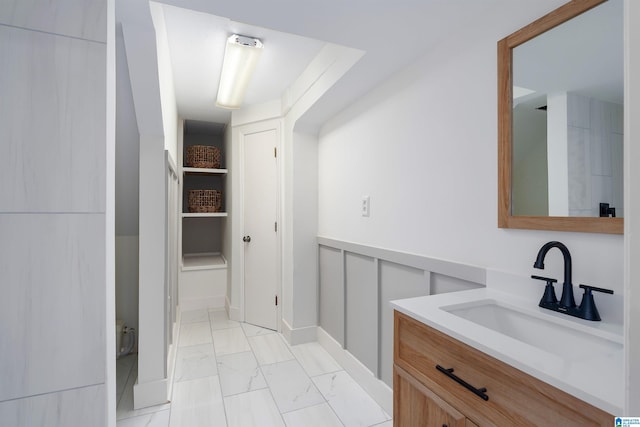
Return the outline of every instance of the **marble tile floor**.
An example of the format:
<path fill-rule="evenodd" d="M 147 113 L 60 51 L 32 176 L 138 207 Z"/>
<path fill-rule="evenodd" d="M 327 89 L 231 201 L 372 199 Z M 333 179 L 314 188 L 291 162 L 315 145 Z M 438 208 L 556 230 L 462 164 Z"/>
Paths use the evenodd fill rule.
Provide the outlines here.
<path fill-rule="evenodd" d="M 311 343 L 289 346 L 281 335 L 271 330 L 229 320 L 224 310 L 183 312 L 173 382 L 171 403 L 133 411 L 133 387 L 137 374 L 137 359 L 134 354 L 117 360 L 117 427 L 187 427 L 210 426 L 246 427 L 257 426 L 307 427 L 360 426 L 392 427 L 391 418 L 318 343 Z"/>

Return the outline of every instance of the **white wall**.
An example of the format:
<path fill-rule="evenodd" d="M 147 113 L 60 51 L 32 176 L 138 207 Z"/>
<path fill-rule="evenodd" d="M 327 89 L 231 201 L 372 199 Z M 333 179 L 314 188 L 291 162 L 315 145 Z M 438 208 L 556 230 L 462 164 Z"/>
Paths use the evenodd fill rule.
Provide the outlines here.
<path fill-rule="evenodd" d="M 116 210 L 115 219 L 116 297 L 116 317 L 125 321 L 125 325 L 138 329 L 138 232 L 139 162 L 139 138 L 132 92 L 129 77 L 128 65 L 122 32 L 122 26 L 118 25 L 116 31 L 116 119 L 115 199 Z"/>
<path fill-rule="evenodd" d="M 152 2 L 150 6 L 156 36 L 156 40 L 158 61 L 158 76 L 160 89 L 162 113 L 163 117 L 163 126 L 165 138 L 165 147 L 169 152 L 175 165 L 178 161 L 177 148 L 177 139 L 178 117 L 174 85 L 169 46 L 164 15 L 164 10 L 160 4 Z"/>
<path fill-rule="evenodd" d="M 115 308 L 116 318 L 124 320 L 126 326 L 132 327 L 138 330 L 139 299 L 138 290 L 138 281 L 139 239 L 137 235 L 127 236 L 121 236 L 115 235 L 115 273 L 116 289 L 115 294 L 116 306 Z"/>
<path fill-rule="evenodd" d="M 391 79 L 325 125 L 321 132 L 319 146 L 319 235 L 338 239 L 517 273 L 526 276 L 532 273 L 532 263 L 540 246 L 550 240 L 562 240 L 573 254 L 574 283 L 590 283 L 623 292 L 623 236 L 497 229 L 497 69 L 496 42 L 539 15 L 526 16 L 520 9 L 516 19 L 511 20 L 507 10 L 497 18 L 488 17 L 473 40 L 450 40 Z M 560 253 L 548 257 L 546 274 L 557 277 L 563 276 Z M 360 216 L 360 202 L 363 195 L 370 195 L 371 217 Z"/>
<path fill-rule="evenodd" d="M 106 140 L 105 161 L 106 169 L 105 173 L 106 189 L 105 236 L 105 253 L 106 257 L 105 274 L 106 285 L 105 290 L 105 335 L 106 345 L 105 352 L 106 398 L 104 404 L 106 412 L 106 425 L 112 427 L 116 422 L 116 408 L 117 404 L 116 393 L 116 360 L 112 357 L 113 351 L 116 347 L 115 320 L 116 300 L 115 293 L 115 170 L 116 146 L 116 37 L 115 0 L 107 0 L 107 22 L 106 79 Z"/>
<path fill-rule="evenodd" d="M 138 381 L 134 387 L 134 407 L 138 408 L 166 402 L 167 398 L 167 364 L 166 357 L 167 345 L 164 332 L 165 318 L 165 246 L 166 225 L 165 220 L 165 147 L 164 127 L 159 78 L 156 34 L 152 23 L 149 2 L 142 0 L 118 0 L 116 4 L 116 18 L 121 22 L 139 139 L 139 285 Z"/>
<path fill-rule="evenodd" d="M 548 189 L 547 147 L 546 138 L 547 120 L 546 112 L 521 104 L 513 109 L 513 155 L 512 198 L 512 215 L 522 215 L 547 216 L 549 211 Z"/>
<path fill-rule="evenodd" d="M 227 167 L 229 171 L 227 177 L 224 182 L 224 187 L 223 192 L 227 195 L 225 208 L 228 215 L 224 224 L 223 235 L 223 248 L 222 252 L 226 255 L 227 261 L 227 279 L 225 309 L 226 307 L 228 314 L 230 311 L 232 294 L 233 276 L 232 274 L 234 259 L 232 255 L 232 246 L 234 217 L 233 206 L 232 180 L 231 176 L 236 172 L 228 166 Z M 231 128 L 227 127 L 224 134 L 223 141 L 223 150 L 225 154 L 226 165 L 231 165 L 235 164 L 233 156 L 234 152 L 232 148 L 232 133 Z M 237 309 L 234 315 L 236 321 L 239 317 L 239 313 Z"/>
<path fill-rule="evenodd" d="M 106 0 L 83 1 L 29 2 L 0 1 L 0 138 L 3 148 L 0 165 L 0 280 L 3 290 L 0 306 L 0 425 L 58 426 L 69 425 L 107 426 L 113 382 L 113 361 L 107 361 L 114 328 L 106 325 L 107 319 L 113 319 L 112 301 L 113 256 L 106 251 L 113 248 L 113 239 L 106 234 L 113 233 L 113 199 L 106 177 L 112 177 L 113 145 L 113 133 L 106 128 L 113 122 L 113 98 L 106 93 L 112 87 L 113 57 L 108 54 L 107 17 L 112 11 Z"/>
<path fill-rule="evenodd" d="M 316 339 L 313 326 L 317 323 L 317 296 L 313 293 L 317 286 L 317 258 L 315 244 L 310 237 L 317 234 L 317 204 L 317 147 L 317 138 L 300 129 L 299 122 L 304 115 L 362 56 L 365 52 L 331 44 L 327 44 L 282 97 L 283 123 L 283 148 L 280 156 L 281 178 L 282 264 L 282 309 L 283 333 L 292 344 Z"/>
<path fill-rule="evenodd" d="M 566 92 L 556 93 L 547 95 L 548 112 L 547 125 L 547 152 L 549 180 L 548 192 L 549 194 L 549 215 L 554 216 L 569 216 L 569 185 L 568 134 L 569 130 L 568 125 L 568 96 Z"/>
<path fill-rule="evenodd" d="M 293 184 L 294 197 L 293 204 L 293 230 L 294 246 L 293 281 L 295 285 L 293 297 L 293 317 L 298 328 L 316 325 L 317 321 L 317 282 L 318 272 L 317 268 L 318 258 L 316 241 L 318 218 L 318 153 L 317 136 L 294 131 L 293 138 L 293 170 L 295 178 Z"/>

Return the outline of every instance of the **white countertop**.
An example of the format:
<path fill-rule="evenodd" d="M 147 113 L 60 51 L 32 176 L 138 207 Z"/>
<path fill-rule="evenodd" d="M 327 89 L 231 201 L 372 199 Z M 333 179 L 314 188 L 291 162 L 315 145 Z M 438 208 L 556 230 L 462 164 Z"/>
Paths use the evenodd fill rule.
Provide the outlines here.
<path fill-rule="evenodd" d="M 604 316 L 602 322 L 591 322 L 543 309 L 537 306 L 543 287 L 540 287 L 537 299 L 532 300 L 527 292 L 517 294 L 513 292 L 505 292 L 503 288 L 498 286 L 479 289 L 391 301 L 391 307 L 464 343 L 558 388 L 615 416 L 621 414 L 624 400 L 624 367 L 623 334 L 622 325 L 607 320 Z M 530 313 L 538 317 L 545 316 L 554 322 L 569 322 L 571 327 L 620 344 L 620 349 L 604 355 L 589 357 L 589 349 L 585 348 L 585 357 L 580 360 L 566 360 L 559 356 L 465 319 L 442 309 L 447 306 L 472 303 L 481 300 L 496 300 L 524 313 Z M 577 294 L 575 299 L 579 302 L 581 294 Z"/>

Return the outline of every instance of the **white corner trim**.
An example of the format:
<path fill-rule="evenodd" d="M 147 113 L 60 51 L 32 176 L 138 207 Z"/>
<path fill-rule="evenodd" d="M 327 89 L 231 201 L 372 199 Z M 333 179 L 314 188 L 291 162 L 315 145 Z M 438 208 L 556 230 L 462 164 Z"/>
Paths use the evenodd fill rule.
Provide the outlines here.
<path fill-rule="evenodd" d="M 169 383 L 168 379 L 164 379 L 143 383 L 135 382 L 133 391 L 134 393 L 134 409 L 139 409 L 168 403 L 168 389 Z"/>
<path fill-rule="evenodd" d="M 389 415 L 393 415 L 393 391 L 387 384 L 375 377 L 371 371 L 366 367 L 350 353 L 346 350 L 332 337 L 325 331 L 321 327 L 317 327 L 317 341 L 354 379 Z"/>
<path fill-rule="evenodd" d="M 285 319 L 281 319 L 281 332 L 289 344 L 290 345 L 295 345 L 318 341 L 317 340 L 317 326 L 313 326 L 298 328 L 292 328 Z"/>
<path fill-rule="evenodd" d="M 179 338 L 180 338 L 179 334 L 181 322 L 181 312 L 179 306 L 176 307 L 177 312 L 176 321 L 173 325 L 172 330 L 172 334 L 173 340 L 171 345 L 169 346 L 167 366 L 168 380 L 167 397 L 173 396 L 172 395 L 173 382 L 176 365 Z"/>
<path fill-rule="evenodd" d="M 243 321 L 240 308 L 232 306 L 228 297 L 225 297 L 225 304 L 224 306 L 228 316 L 230 320 L 239 321 Z"/>

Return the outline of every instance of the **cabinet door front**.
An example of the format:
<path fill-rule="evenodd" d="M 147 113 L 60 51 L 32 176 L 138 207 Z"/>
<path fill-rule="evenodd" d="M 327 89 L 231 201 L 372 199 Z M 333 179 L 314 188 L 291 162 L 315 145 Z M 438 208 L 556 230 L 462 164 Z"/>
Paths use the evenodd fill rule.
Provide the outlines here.
<path fill-rule="evenodd" d="M 430 390 L 421 384 L 400 368 L 394 365 L 394 427 L 466 427 L 474 423 L 467 423 L 465 416 L 441 399 Z"/>

